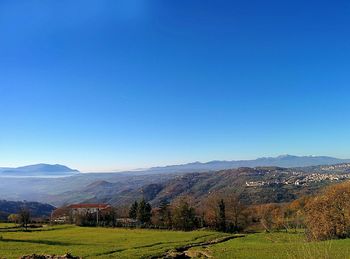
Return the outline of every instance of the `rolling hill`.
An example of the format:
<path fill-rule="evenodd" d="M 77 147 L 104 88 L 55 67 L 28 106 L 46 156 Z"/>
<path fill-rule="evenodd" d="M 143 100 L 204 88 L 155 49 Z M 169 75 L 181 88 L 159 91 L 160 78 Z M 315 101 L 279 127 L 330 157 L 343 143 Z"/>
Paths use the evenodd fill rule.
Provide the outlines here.
<path fill-rule="evenodd" d="M 17 214 L 23 208 L 27 208 L 30 212 L 32 217 L 41 217 L 45 216 L 48 217 L 52 214 L 50 213 L 56 208 L 48 204 L 44 204 L 37 202 L 15 201 L 0 200 L 0 219 L 4 219 L 6 220 L 8 215 L 13 214 Z"/>
<path fill-rule="evenodd" d="M 211 193 L 219 192 L 232 193 L 238 195 L 243 202 L 247 204 L 255 204 L 289 202 L 301 196 L 313 194 L 323 187 L 330 184 L 350 179 L 350 164 L 340 164 L 331 166 L 319 166 L 299 168 L 265 167 L 229 169 L 215 172 L 191 173 L 172 175 L 163 178 L 158 175 L 142 176 L 136 176 L 131 180 L 124 180 L 117 182 L 99 180 L 78 190 L 65 192 L 49 197 L 54 204 L 78 202 L 98 202 L 109 203 L 115 205 L 126 205 L 131 204 L 134 200 L 138 200 L 144 198 L 156 206 L 165 200 L 170 202 L 180 196 L 188 195 L 199 201 Z"/>

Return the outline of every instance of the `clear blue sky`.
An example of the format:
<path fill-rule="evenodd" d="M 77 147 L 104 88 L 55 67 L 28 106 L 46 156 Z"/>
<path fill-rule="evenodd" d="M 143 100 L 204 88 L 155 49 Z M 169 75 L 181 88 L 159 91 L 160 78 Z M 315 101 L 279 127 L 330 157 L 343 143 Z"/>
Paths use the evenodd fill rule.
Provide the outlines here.
<path fill-rule="evenodd" d="M 0 166 L 14 166 L 42 162 L 64 164 L 86 171 L 121 169 L 219 159 L 245 159 L 289 153 L 300 155 L 327 155 L 350 158 L 350 1 L 256 1 L 156 0 L 152 1 L 134 0 L 54 1 L 0 0 Z"/>

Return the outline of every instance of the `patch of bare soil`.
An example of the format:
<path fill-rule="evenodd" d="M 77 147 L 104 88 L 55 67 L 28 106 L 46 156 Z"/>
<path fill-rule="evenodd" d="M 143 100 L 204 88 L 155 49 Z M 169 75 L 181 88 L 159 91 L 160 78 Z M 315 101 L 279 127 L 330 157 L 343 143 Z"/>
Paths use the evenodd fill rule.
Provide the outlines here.
<path fill-rule="evenodd" d="M 26 255 L 19 258 L 22 259 L 83 259 L 80 257 L 76 257 L 68 253 L 69 254 L 61 255 L 63 256 L 55 255 L 38 255 L 34 254 L 30 255 Z"/>
<path fill-rule="evenodd" d="M 210 257 L 212 256 L 205 252 L 201 251 L 189 251 L 190 248 L 202 246 L 208 246 L 216 244 L 221 243 L 237 238 L 244 237 L 244 235 L 233 235 L 235 236 L 230 236 L 216 239 L 204 242 L 191 244 L 187 245 L 168 251 L 164 254 L 160 256 L 155 256 L 150 258 L 153 259 L 181 259 L 200 258 L 212 258 Z"/>

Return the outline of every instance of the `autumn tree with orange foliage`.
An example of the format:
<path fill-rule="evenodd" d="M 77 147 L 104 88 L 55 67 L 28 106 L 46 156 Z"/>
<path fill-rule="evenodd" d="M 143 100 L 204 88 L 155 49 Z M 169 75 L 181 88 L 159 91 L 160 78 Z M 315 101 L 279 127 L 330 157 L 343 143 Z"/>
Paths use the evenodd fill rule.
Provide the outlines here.
<path fill-rule="evenodd" d="M 309 238 L 318 240 L 322 240 L 338 238 L 345 238 L 350 237 L 350 182 L 334 185 L 326 188 L 324 192 L 312 199 L 306 206 L 306 213 L 305 222 Z"/>
<path fill-rule="evenodd" d="M 222 231 L 235 232 L 239 232 L 243 230 L 247 226 L 247 222 L 249 218 L 247 214 L 246 206 L 242 204 L 240 200 L 237 195 L 224 193 L 213 193 L 207 197 L 207 199 L 202 202 L 201 210 L 204 216 L 205 223 L 210 227 Z"/>

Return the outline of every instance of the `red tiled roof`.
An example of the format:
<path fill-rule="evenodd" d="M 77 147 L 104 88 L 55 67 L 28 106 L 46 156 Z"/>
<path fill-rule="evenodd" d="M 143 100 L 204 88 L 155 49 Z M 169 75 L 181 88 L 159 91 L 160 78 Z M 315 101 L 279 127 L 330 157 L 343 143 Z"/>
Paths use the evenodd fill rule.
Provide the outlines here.
<path fill-rule="evenodd" d="M 85 208 L 92 208 L 105 209 L 111 206 L 107 204 L 73 204 L 67 207 L 72 209 Z"/>

